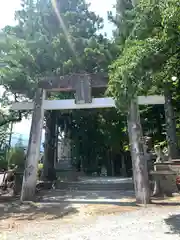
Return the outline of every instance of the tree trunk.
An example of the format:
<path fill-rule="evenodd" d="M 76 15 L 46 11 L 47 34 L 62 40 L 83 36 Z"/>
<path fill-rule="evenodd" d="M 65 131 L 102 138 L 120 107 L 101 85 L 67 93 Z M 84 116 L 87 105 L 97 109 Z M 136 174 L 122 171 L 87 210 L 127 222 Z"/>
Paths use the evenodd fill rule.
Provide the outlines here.
<path fill-rule="evenodd" d="M 123 154 L 121 154 L 121 163 L 122 175 L 123 177 L 127 177 L 126 166 L 125 162 L 125 158 Z"/>
<path fill-rule="evenodd" d="M 114 168 L 114 162 L 112 158 L 111 159 L 111 165 L 112 173 L 112 177 L 116 176 L 115 175 Z"/>
<path fill-rule="evenodd" d="M 43 172 L 43 176 L 44 180 L 47 180 L 52 181 L 56 179 L 56 175 L 54 166 L 55 150 L 56 132 L 56 111 L 49 111 L 47 112 L 46 113 L 46 121 L 45 140 L 45 146 L 44 157 Z"/>
<path fill-rule="evenodd" d="M 40 149 L 42 133 L 43 124 L 44 118 L 43 101 L 45 97 L 45 93 L 43 89 L 38 89 L 36 95 L 34 103 L 34 112 L 33 112 L 31 128 L 29 140 L 28 149 L 26 159 L 25 168 L 22 187 L 21 196 L 21 201 L 30 200 L 32 200 L 34 196 L 36 187 L 37 179 L 38 163 L 40 155 Z"/>
<path fill-rule="evenodd" d="M 109 155 L 110 159 L 111 171 L 111 175 L 113 178 L 115 174 L 114 169 L 114 162 L 112 149 L 111 147 L 110 150 Z"/>
<path fill-rule="evenodd" d="M 148 177 L 147 166 L 147 162 L 145 158 L 144 151 L 144 146 L 142 134 L 142 130 L 140 120 L 139 110 L 138 106 L 137 99 L 132 99 L 131 102 L 129 110 L 128 119 L 128 128 L 130 144 L 131 148 L 131 152 L 133 171 L 134 186 L 135 188 L 136 202 L 140 204 L 146 204 L 150 203 L 150 193 Z"/>
<path fill-rule="evenodd" d="M 168 85 L 166 85 L 164 90 L 165 98 L 165 103 L 164 107 L 165 109 L 166 127 L 167 135 L 167 139 L 169 150 L 169 154 L 171 159 L 175 159 L 178 158 L 179 154 L 178 146 L 178 142 L 176 132 L 176 124 L 174 110 L 172 104 L 172 96 L 170 90 L 170 86 Z"/>
<path fill-rule="evenodd" d="M 55 150 L 54 163 L 56 165 L 58 161 L 58 141 L 59 131 L 58 126 L 56 123 L 56 127 L 55 136 L 56 136 L 55 141 Z"/>

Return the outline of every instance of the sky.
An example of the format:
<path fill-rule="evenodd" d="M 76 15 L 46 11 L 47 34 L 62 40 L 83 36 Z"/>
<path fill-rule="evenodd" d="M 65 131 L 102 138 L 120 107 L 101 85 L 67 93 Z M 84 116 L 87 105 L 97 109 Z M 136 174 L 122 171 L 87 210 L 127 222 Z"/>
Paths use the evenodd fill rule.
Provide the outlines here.
<path fill-rule="evenodd" d="M 18 8 L 19 10 L 20 4 L 20 0 L 0 0 L 0 28 L 1 28 L 8 24 L 10 25 L 14 24 L 14 13 Z"/>
<path fill-rule="evenodd" d="M 7 25 L 14 25 L 15 23 L 14 18 L 14 12 L 20 8 L 20 0 L 0 0 L 0 29 Z M 105 27 L 103 32 L 106 32 L 108 36 L 111 36 L 113 26 L 108 22 L 107 17 L 107 11 L 109 11 L 113 10 L 113 5 L 115 4 L 116 0 L 88 0 L 86 1 L 91 3 L 91 5 L 90 9 L 95 12 L 99 15 L 104 18 L 104 23 Z M 25 119 L 20 123 L 16 124 L 13 129 L 14 133 L 23 135 L 26 139 L 28 137 L 30 130 L 31 122 L 29 119 Z"/>
<path fill-rule="evenodd" d="M 20 8 L 20 0 L 0 0 L 0 28 L 1 28 L 8 24 L 10 25 L 14 24 L 14 12 Z M 107 18 L 107 11 L 113 10 L 112 9 L 113 5 L 115 4 L 116 0 L 87 0 L 87 2 L 91 3 L 91 10 L 95 11 L 97 14 L 104 18 L 105 22 L 105 31 L 111 34 L 111 32 L 112 26 L 108 23 Z M 102 3 L 103 1 L 103 5 Z"/>

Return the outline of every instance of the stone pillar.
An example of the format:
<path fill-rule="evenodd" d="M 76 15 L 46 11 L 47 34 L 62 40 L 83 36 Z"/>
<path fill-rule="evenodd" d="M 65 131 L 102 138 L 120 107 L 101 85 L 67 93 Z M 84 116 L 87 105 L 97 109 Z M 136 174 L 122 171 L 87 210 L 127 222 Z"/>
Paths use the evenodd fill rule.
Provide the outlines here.
<path fill-rule="evenodd" d="M 43 101 L 45 98 L 45 91 L 42 89 L 38 89 L 36 93 L 35 99 L 34 102 L 34 112 L 33 112 L 31 128 L 29 140 L 28 149 L 26 157 L 25 169 L 24 174 L 22 187 L 21 196 L 21 201 L 29 201 L 33 199 L 35 192 L 37 181 L 38 162 L 40 157 L 40 148 L 41 142 L 42 132 L 44 117 Z"/>

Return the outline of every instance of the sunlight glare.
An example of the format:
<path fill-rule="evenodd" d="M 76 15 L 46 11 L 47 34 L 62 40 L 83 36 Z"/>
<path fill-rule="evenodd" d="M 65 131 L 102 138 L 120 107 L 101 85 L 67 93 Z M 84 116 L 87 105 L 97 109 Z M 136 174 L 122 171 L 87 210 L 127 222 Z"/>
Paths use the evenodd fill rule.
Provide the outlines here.
<path fill-rule="evenodd" d="M 73 53 L 76 57 L 76 53 L 75 50 L 73 46 L 73 44 L 70 38 L 70 35 L 61 16 L 57 6 L 57 1 L 55 0 L 51 0 L 52 5 L 59 21 L 60 25 L 61 25 L 66 38 L 69 45 L 69 46 L 73 52 Z"/>

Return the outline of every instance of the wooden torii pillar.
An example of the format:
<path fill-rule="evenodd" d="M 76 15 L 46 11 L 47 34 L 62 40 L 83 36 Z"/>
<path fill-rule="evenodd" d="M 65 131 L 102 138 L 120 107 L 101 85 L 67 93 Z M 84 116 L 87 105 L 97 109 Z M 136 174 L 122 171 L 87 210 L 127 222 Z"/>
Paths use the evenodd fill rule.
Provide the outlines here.
<path fill-rule="evenodd" d="M 28 148 L 26 159 L 25 166 L 23 181 L 21 195 L 21 201 L 29 200 L 33 200 L 32 199 L 35 193 L 35 191 L 37 179 L 38 161 L 40 156 L 40 149 L 42 132 L 44 117 L 43 101 L 45 100 L 45 91 L 41 88 L 39 88 L 36 93 L 34 101 L 34 108 L 30 133 Z"/>
<path fill-rule="evenodd" d="M 34 105 L 33 112 L 31 128 L 25 167 L 21 195 L 21 201 L 29 201 L 33 199 L 35 192 L 37 180 L 38 160 L 39 162 L 41 140 L 42 132 L 44 117 L 44 102 L 46 99 L 46 92 L 51 91 L 71 91 L 75 92 L 75 104 L 84 104 L 92 102 L 92 88 L 106 88 L 107 86 L 108 79 L 107 75 L 101 74 L 86 74 L 75 74 L 59 77 L 46 77 L 39 81 L 38 87 L 34 101 Z M 52 160 L 54 163 L 54 158 Z"/>

